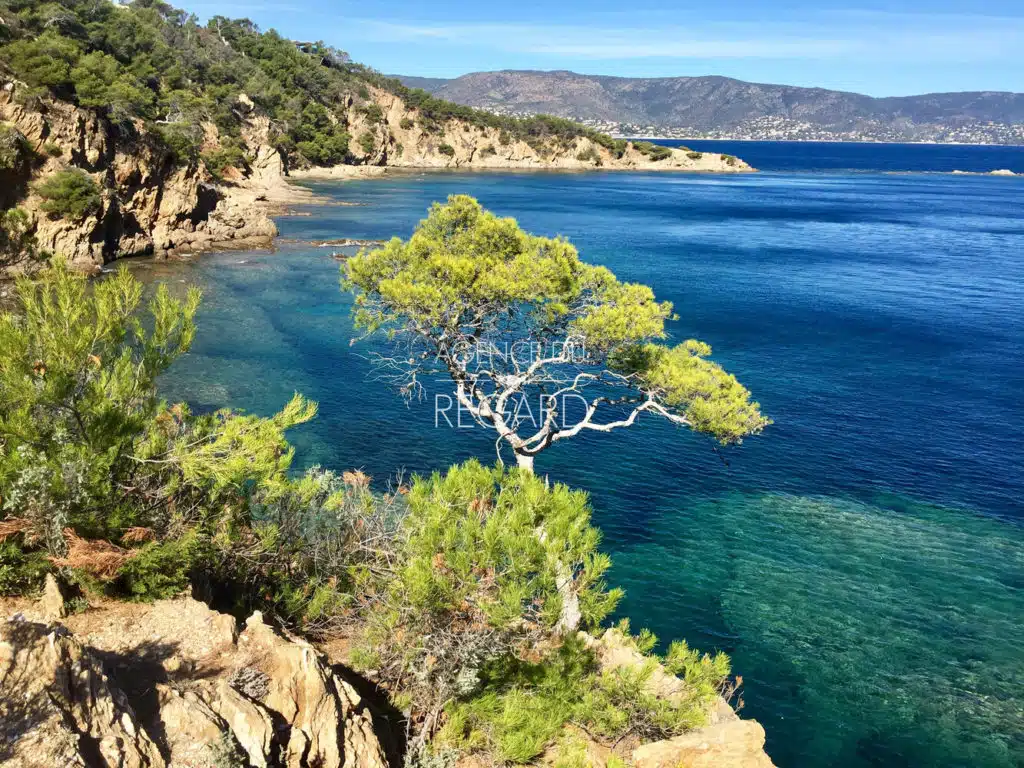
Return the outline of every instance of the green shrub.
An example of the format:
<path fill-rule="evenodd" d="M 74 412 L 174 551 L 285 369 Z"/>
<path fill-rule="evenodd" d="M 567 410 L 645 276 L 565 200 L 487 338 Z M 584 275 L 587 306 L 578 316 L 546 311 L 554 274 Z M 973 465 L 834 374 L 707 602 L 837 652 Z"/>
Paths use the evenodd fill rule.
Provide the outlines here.
<path fill-rule="evenodd" d="M 667 158 L 671 156 L 672 152 L 671 148 L 645 141 L 633 142 L 633 148 L 648 157 L 653 161 L 659 161 Z"/>
<path fill-rule="evenodd" d="M 89 174 L 79 169 L 66 169 L 52 174 L 34 188 L 43 201 L 39 207 L 53 218 L 65 218 L 80 220 L 99 211 L 102 199 L 99 187 Z"/>
<path fill-rule="evenodd" d="M 500 761 L 521 764 L 528 763 L 539 757 L 561 732 L 567 720 L 562 700 L 519 688 L 514 688 L 505 692 L 488 692 L 455 709 L 441 742 L 464 747 L 483 746 Z M 460 725 L 465 730 L 454 739 Z"/>
<path fill-rule="evenodd" d="M 186 166 L 191 166 L 199 160 L 201 152 L 202 136 L 201 128 L 195 124 L 178 123 L 158 126 L 157 134 L 169 151 L 175 164 Z"/>
<path fill-rule="evenodd" d="M 3 53 L 5 59 L 16 74 L 29 85 L 59 91 L 71 88 L 71 70 L 81 56 L 81 47 L 77 42 L 62 36 L 52 29 L 48 29 L 35 38 L 18 40 L 5 47 Z"/>
<path fill-rule="evenodd" d="M 165 286 L 157 286 L 149 305 L 151 318 L 138 317 L 143 287 L 126 269 L 90 285 L 60 260 L 34 278 L 20 277 L 16 284 L 18 312 L 0 314 L 0 493 L 5 512 L 17 511 L 18 530 L 83 585 L 136 599 L 164 598 L 186 587 L 192 572 L 202 572 L 209 580 L 257 591 L 284 578 L 308 549 L 317 563 L 333 563 L 329 553 L 340 548 L 338 539 L 301 538 L 294 531 L 321 530 L 312 525 L 296 526 L 289 538 L 252 519 L 253 505 L 292 499 L 304 509 L 315 509 L 317 482 L 289 480 L 287 473 L 294 453 L 283 437 L 284 430 L 313 418 L 317 407 L 297 395 L 280 413 L 268 418 L 221 412 L 193 417 L 185 406 L 168 406 L 156 396 L 155 379 L 191 345 L 199 293 L 193 289 L 181 300 L 172 298 Z M 309 603 L 321 613 L 331 610 L 331 595 L 317 592 Z M 291 583 L 311 583 L 312 567 Z M 7 556 L 8 573 L 22 570 Z"/>
<path fill-rule="evenodd" d="M 383 112 L 380 106 L 374 102 L 371 103 L 363 107 L 359 110 L 361 114 L 363 114 L 370 123 L 378 123 L 383 122 L 384 118 Z"/>
<path fill-rule="evenodd" d="M 191 572 L 204 556 L 210 556 L 193 530 L 180 539 L 163 542 L 151 542 L 145 545 L 121 567 L 118 578 L 113 587 L 115 593 L 119 592 L 139 601 L 150 601 L 173 597 L 188 587 Z"/>
<path fill-rule="evenodd" d="M 622 594 L 620 590 L 608 590 L 602 579 L 610 560 L 596 549 L 600 534 L 590 526 L 587 495 L 560 485 L 548 487 L 543 480 L 526 473 L 486 468 L 473 460 L 430 478 L 418 478 L 407 497 L 408 509 L 394 559 L 399 565 L 393 582 L 380 587 L 381 593 L 371 599 L 355 647 L 360 653 L 352 661 L 376 669 L 380 678 L 413 698 L 426 712 L 455 695 L 466 695 L 480 687 L 487 665 L 507 667 L 514 657 L 513 649 L 558 633 L 564 614 L 577 605 L 584 625 L 592 628 L 610 612 Z"/>
<path fill-rule="evenodd" d="M 738 160 L 735 156 L 727 154 L 721 154 L 720 159 L 724 161 L 728 166 L 735 166 Z"/>
<path fill-rule="evenodd" d="M 595 147 L 590 146 L 576 154 L 576 159 L 582 162 L 593 162 L 597 165 L 601 165 L 602 163 L 601 157 Z"/>
<path fill-rule="evenodd" d="M 49 564 L 45 558 L 45 552 L 21 547 L 17 541 L 18 537 L 9 537 L 0 543 L 0 595 L 13 596 L 32 594 L 41 588 L 45 575 L 50 569 Z"/>
<path fill-rule="evenodd" d="M 144 86 L 113 57 L 99 51 L 95 51 L 80 58 L 70 72 L 70 78 L 80 105 L 84 107 L 102 109 L 119 119 L 131 116 L 148 114 L 155 103 L 154 93 Z"/>
<path fill-rule="evenodd" d="M 318 132 L 311 140 L 298 142 L 296 149 L 303 157 L 314 165 L 325 166 L 331 166 L 341 164 L 347 158 L 350 136 L 347 132 L 340 130 L 333 130 L 329 132 Z"/>
<path fill-rule="evenodd" d="M 222 180 L 230 168 L 235 168 L 243 170 L 247 167 L 247 152 L 242 140 L 231 137 L 222 137 L 218 148 L 201 153 L 202 160 L 213 177 L 218 180 Z"/>
<path fill-rule="evenodd" d="M 17 174 L 25 172 L 32 160 L 32 146 L 24 134 L 11 125 L 0 123 L 0 172 L 7 171 Z"/>
<path fill-rule="evenodd" d="M 43 152 L 48 156 L 58 158 L 63 155 L 63 151 L 59 144 L 48 142 L 43 145 Z"/>
<path fill-rule="evenodd" d="M 415 122 L 411 119 L 407 117 L 403 117 L 400 122 L 400 127 L 405 130 L 410 130 L 415 126 Z"/>
<path fill-rule="evenodd" d="M 691 151 L 687 153 L 687 157 L 692 160 L 700 160 L 703 156 L 702 152 Z"/>
<path fill-rule="evenodd" d="M 443 143 L 438 146 L 438 151 L 442 154 L 448 157 L 453 157 L 456 153 L 456 149 L 447 143 Z"/>
<path fill-rule="evenodd" d="M 368 155 L 372 153 L 376 147 L 376 139 L 371 132 L 364 132 L 359 139 L 359 145 L 364 154 Z"/>
<path fill-rule="evenodd" d="M 591 762 L 588 755 L 586 743 L 577 736 L 563 733 L 555 751 L 552 762 L 552 768 L 591 768 Z"/>
<path fill-rule="evenodd" d="M 484 750 L 507 762 L 529 763 L 546 751 L 558 738 L 567 722 L 583 726 L 592 735 L 612 741 L 631 733 L 647 740 L 669 738 L 706 723 L 709 711 L 722 689 L 729 669 L 725 655 L 703 656 L 682 646 L 662 659 L 651 655 L 641 664 L 600 671 L 593 651 L 578 637 L 567 637 L 561 646 L 539 661 L 503 660 L 484 667 L 482 690 L 459 698 L 448 710 L 450 717 L 438 737 L 439 743 L 468 751 Z M 668 673 L 681 672 L 688 685 L 672 698 L 658 698 L 650 682 L 660 660 Z M 637 649 L 657 640 L 648 632 L 633 640 Z"/>
<path fill-rule="evenodd" d="M 136 459 L 148 451 L 135 440 L 158 411 L 154 380 L 191 341 L 193 317 L 199 296 L 193 292 L 186 302 L 177 302 L 159 288 L 152 302 L 151 333 L 136 323 L 135 313 L 142 296 L 142 286 L 124 270 L 92 286 L 60 261 L 34 279 L 20 278 L 16 284 L 19 313 L 0 313 L 0 445 L 0 494 L 6 507 L 30 522 L 34 537 L 57 554 L 64 554 L 63 530 L 70 527 L 85 538 L 110 537 L 127 526 L 152 524 L 153 500 L 146 492 L 149 482 Z M 137 488 L 142 498 L 123 492 L 125 488 Z"/>
<path fill-rule="evenodd" d="M 341 164 L 347 158 L 351 136 L 340 123 L 332 119 L 331 115 L 323 105 L 313 102 L 305 106 L 287 137 L 303 159 L 314 165 L 329 166 Z M 286 144 L 281 146 L 287 152 L 290 148 Z"/>

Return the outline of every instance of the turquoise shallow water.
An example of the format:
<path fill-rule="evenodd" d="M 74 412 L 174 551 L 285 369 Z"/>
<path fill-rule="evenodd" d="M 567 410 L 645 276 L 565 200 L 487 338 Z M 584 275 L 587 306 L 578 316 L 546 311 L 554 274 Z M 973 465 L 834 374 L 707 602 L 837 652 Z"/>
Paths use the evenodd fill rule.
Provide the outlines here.
<path fill-rule="evenodd" d="M 432 200 L 465 191 L 536 232 L 567 234 L 590 261 L 606 264 L 624 278 L 648 282 L 680 312 L 672 334 L 708 340 L 719 359 L 751 387 L 777 425 L 738 449 L 718 455 L 707 442 L 653 420 L 616 435 L 570 441 L 539 458 L 537 470 L 592 492 L 595 519 L 615 560 L 613 579 L 628 588 L 622 612 L 666 639 L 684 637 L 697 647 L 726 649 L 744 680 L 745 713 L 765 724 L 769 752 L 780 766 L 1018 766 L 1024 764 L 1024 531 L 1024 450 L 1019 432 L 1024 420 L 1024 180 L 853 172 L 771 173 L 736 178 L 630 174 L 441 174 L 315 186 L 319 193 L 360 205 L 318 207 L 280 221 L 283 236 L 276 253 L 213 254 L 185 263 L 135 262 L 140 275 L 175 283 L 196 282 L 206 290 L 197 345 L 164 382 L 170 395 L 209 409 L 229 403 L 267 414 L 298 390 L 321 402 L 321 416 L 295 434 L 300 464 L 363 468 L 381 482 L 400 468 L 421 472 L 472 456 L 494 457 L 493 441 L 481 431 L 435 428 L 432 402 L 406 407 L 372 380 L 366 345 L 350 346 L 349 298 L 337 291 L 337 264 L 317 238 L 407 236 Z"/>

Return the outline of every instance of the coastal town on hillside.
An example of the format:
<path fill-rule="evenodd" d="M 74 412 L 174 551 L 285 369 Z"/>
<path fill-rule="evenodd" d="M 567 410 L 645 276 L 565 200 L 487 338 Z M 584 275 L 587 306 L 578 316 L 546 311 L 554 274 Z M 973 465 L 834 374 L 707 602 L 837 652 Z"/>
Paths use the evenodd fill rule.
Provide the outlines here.
<path fill-rule="evenodd" d="M 710 130 L 704 130 L 692 127 L 647 123 L 635 123 L 593 119 L 577 116 L 568 117 L 588 127 L 618 137 L 654 137 L 672 139 L 775 141 L 889 142 L 936 143 L 995 145 L 1024 145 L 1024 125 L 994 122 L 968 122 L 962 125 L 919 124 L 909 121 L 899 128 L 872 120 L 862 120 L 856 129 L 844 130 L 832 130 L 809 122 L 777 116 L 765 116 L 744 121 L 734 126 Z M 534 112 L 493 108 L 486 111 L 510 117 L 525 117 L 536 116 Z"/>

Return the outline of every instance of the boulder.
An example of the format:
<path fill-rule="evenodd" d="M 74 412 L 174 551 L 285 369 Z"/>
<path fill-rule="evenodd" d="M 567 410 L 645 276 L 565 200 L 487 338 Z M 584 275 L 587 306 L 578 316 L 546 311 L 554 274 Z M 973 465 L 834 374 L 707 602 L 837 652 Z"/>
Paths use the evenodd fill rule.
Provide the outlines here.
<path fill-rule="evenodd" d="M 0 763 L 11 768 L 108 765 L 129 768 L 159 767 L 166 764 L 156 745 L 142 727 L 134 711 L 120 690 L 111 685 L 98 660 L 62 627 L 12 619 L 0 626 Z"/>
<path fill-rule="evenodd" d="M 369 710 L 355 689 L 306 641 L 274 631 L 256 612 L 239 636 L 234 620 L 187 596 L 148 605 L 108 603 L 64 619 L 82 631 L 77 637 L 63 625 L 27 621 L 19 617 L 0 626 L 0 765 L 17 767 L 86 766 L 213 768 L 225 765 L 300 768 L 388 768 Z M 37 612 L 56 616 L 63 605 L 54 581 Z"/>
<path fill-rule="evenodd" d="M 45 578 L 43 594 L 39 602 L 39 610 L 45 622 L 52 622 L 65 617 L 67 614 L 64 596 L 61 589 L 52 573 L 47 573 Z"/>
<path fill-rule="evenodd" d="M 637 747 L 633 752 L 633 761 L 635 768 L 773 768 L 773 763 L 764 751 L 765 731 L 756 721 L 734 717 L 671 739 L 650 743 Z"/>
<path fill-rule="evenodd" d="M 354 688 L 350 684 L 336 676 L 318 651 L 304 640 L 281 636 L 265 623 L 257 611 L 247 622 L 245 630 L 239 638 L 239 649 L 247 655 L 247 667 L 260 670 L 267 677 L 267 689 L 261 703 L 274 712 L 290 727 L 288 737 L 284 744 L 284 763 L 291 768 L 300 768 L 304 766 L 366 768 L 387 768 L 386 758 L 373 730 L 371 717 Z"/>

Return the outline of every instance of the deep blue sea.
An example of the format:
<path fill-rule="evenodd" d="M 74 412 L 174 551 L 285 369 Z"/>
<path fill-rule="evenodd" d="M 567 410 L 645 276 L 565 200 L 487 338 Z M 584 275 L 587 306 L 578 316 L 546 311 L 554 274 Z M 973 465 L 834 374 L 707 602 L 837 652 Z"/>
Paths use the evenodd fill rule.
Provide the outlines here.
<path fill-rule="evenodd" d="M 196 346 L 164 380 L 166 392 L 203 409 L 229 405 L 268 415 L 298 390 L 321 403 L 318 420 L 294 433 L 299 466 L 360 467 L 382 483 L 399 470 L 423 472 L 474 456 L 494 459 L 494 439 L 482 430 L 435 427 L 432 401 L 407 407 L 372 377 L 367 343 L 351 344 L 350 298 L 338 290 L 338 265 L 319 239 L 407 237 L 432 201 L 465 192 L 537 233 L 570 237 L 586 260 L 606 265 L 624 279 L 648 283 L 679 312 L 671 334 L 708 341 L 716 358 L 748 385 L 776 423 L 761 436 L 720 454 L 707 441 L 651 418 L 626 431 L 569 440 L 538 458 L 537 471 L 591 492 L 595 522 L 615 563 L 610 579 L 628 590 L 621 612 L 664 638 L 728 651 L 743 682 L 744 713 L 765 725 L 769 753 L 781 768 L 975 766 L 1009 768 L 1024 762 L 1024 178 L 942 175 L 938 171 L 1024 170 L 1022 148 L 767 143 L 685 142 L 697 149 L 735 153 L 763 170 L 757 175 L 728 176 L 645 173 L 413 173 L 310 187 L 335 202 L 280 219 L 281 238 L 276 252 L 210 254 L 184 262 L 137 261 L 134 268 L 148 279 L 197 283 L 206 291 Z"/>

